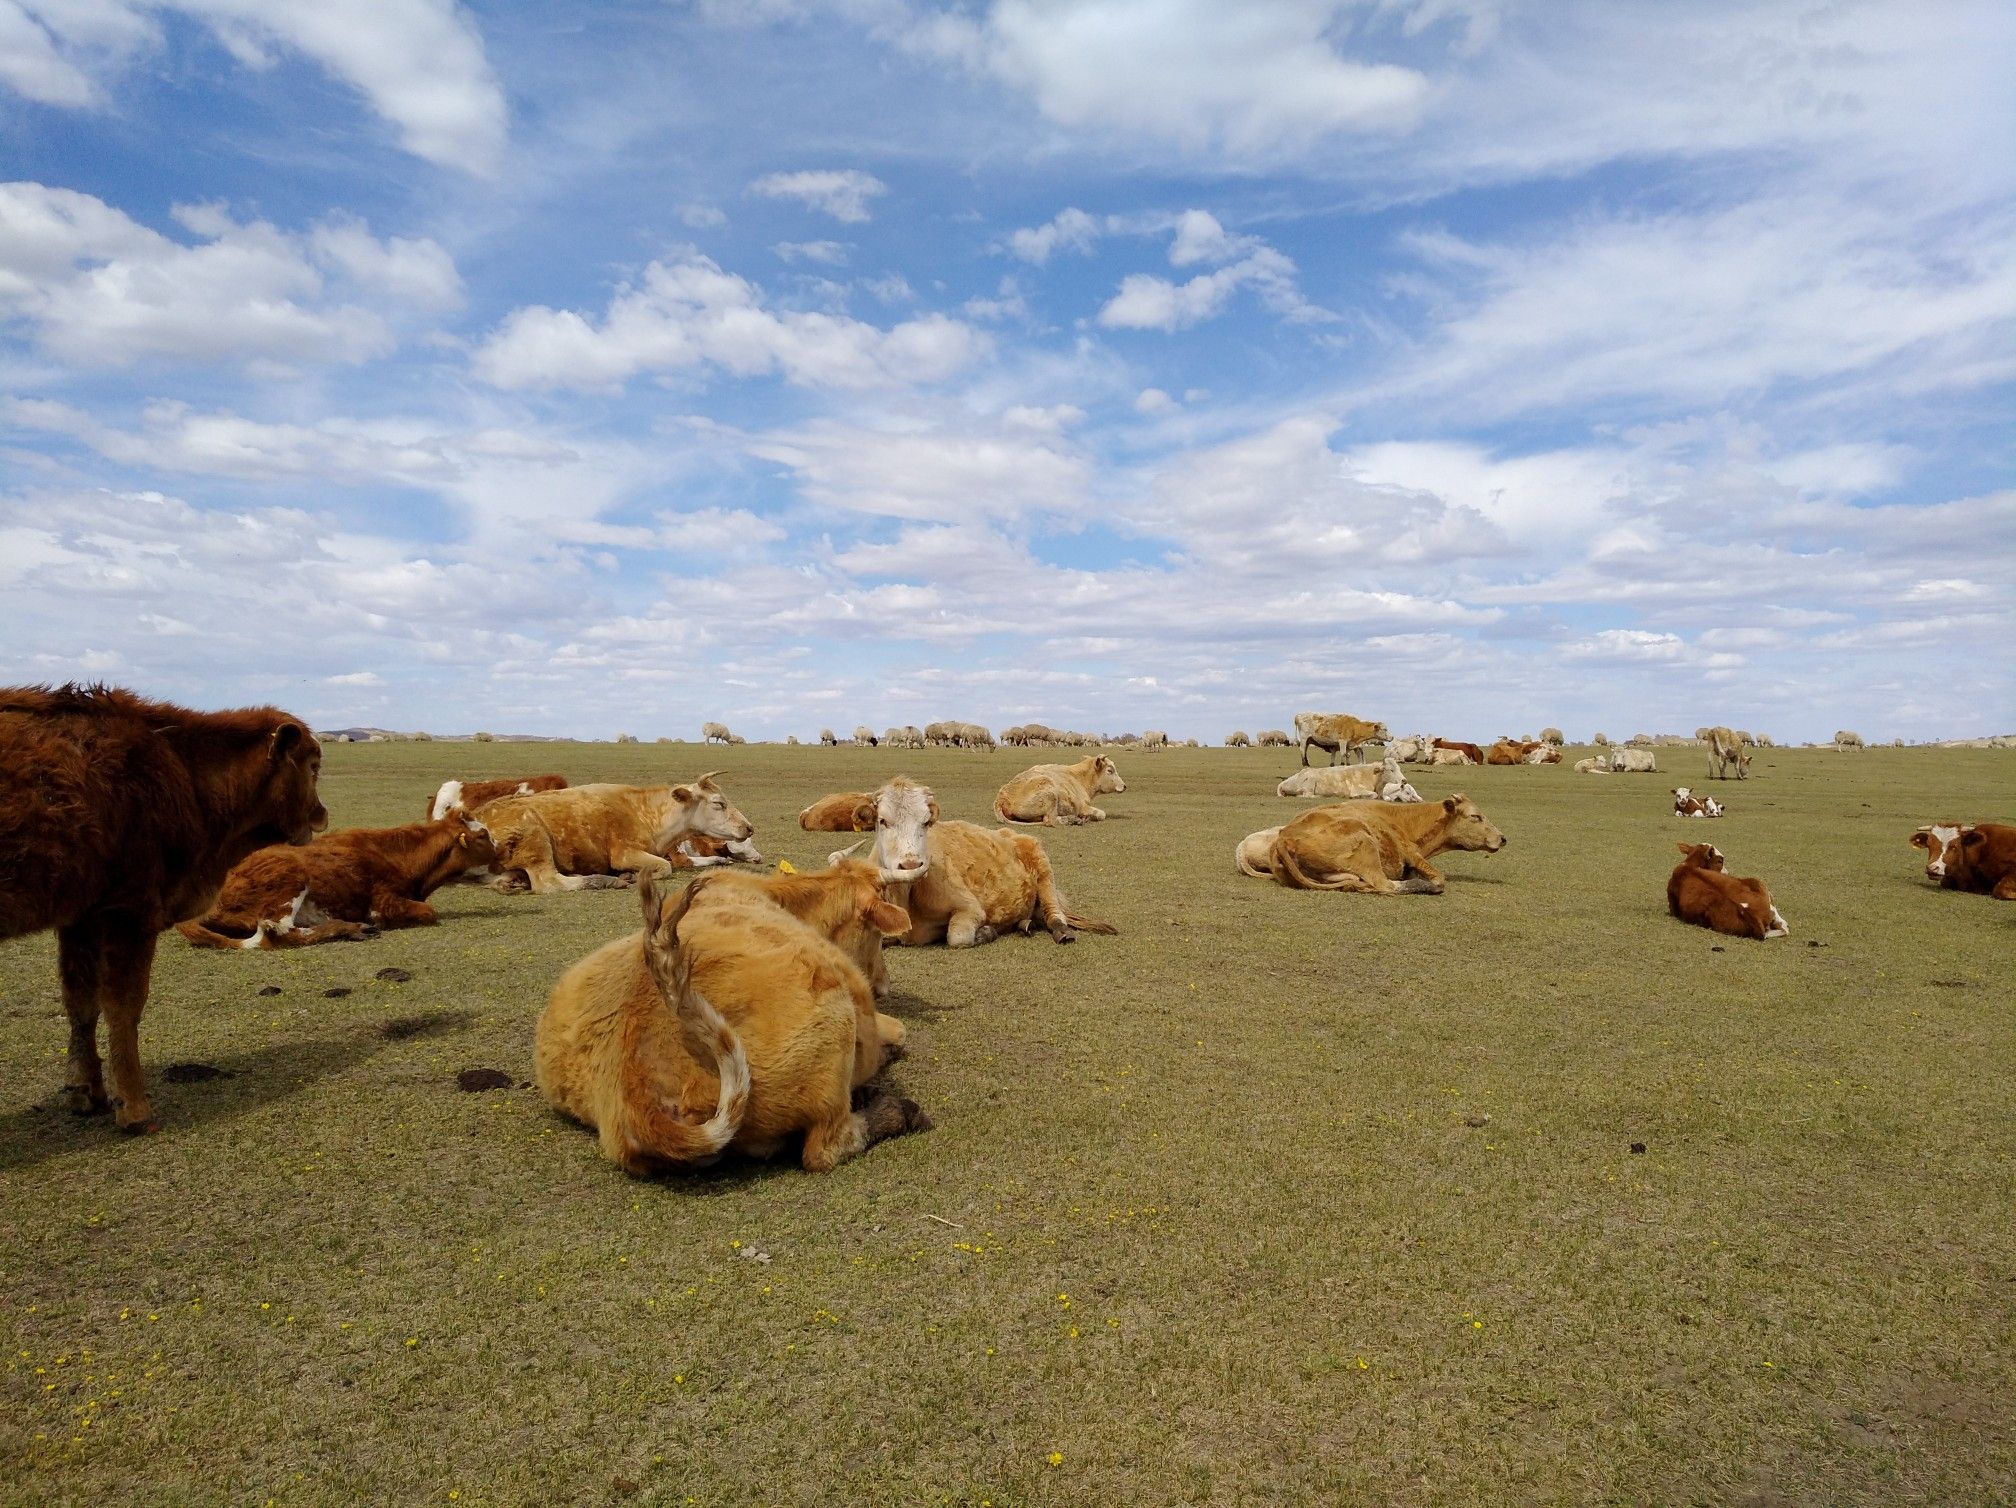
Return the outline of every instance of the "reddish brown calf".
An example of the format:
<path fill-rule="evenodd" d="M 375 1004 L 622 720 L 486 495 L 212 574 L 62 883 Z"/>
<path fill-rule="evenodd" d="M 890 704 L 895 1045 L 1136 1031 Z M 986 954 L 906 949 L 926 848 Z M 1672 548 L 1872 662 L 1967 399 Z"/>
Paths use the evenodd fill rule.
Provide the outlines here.
<path fill-rule="evenodd" d="M 57 930 L 59 971 L 70 1028 L 68 1097 L 77 1113 L 100 1112 L 116 1099 L 115 1123 L 128 1132 L 157 1129 L 139 1059 L 139 1032 L 158 932 L 209 908 L 234 863 L 271 844 L 306 844 L 328 821 L 316 790 L 322 751 L 303 722 L 271 707 L 204 714 L 113 688 L 71 686 L 0 689 L 0 939 L 51 928 Z M 96 1040 L 101 1011 L 107 1021 L 114 1095 L 108 1096 Z"/>
<path fill-rule="evenodd" d="M 472 868 L 487 868 L 497 855 L 487 830 L 459 810 L 438 821 L 385 829 L 351 829 L 323 837 L 305 847 L 269 847 L 249 856 L 232 869 L 219 899 L 205 918 L 180 924 L 177 930 L 194 946 L 245 950 L 303 946 L 364 937 L 373 926 L 387 929 L 436 924 L 438 916 L 425 897 Z"/>
<path fill-rule="evenodd" d="M 1933 824 L 1917 830 L 1908 841 L 1927 852 L 1926 875 L 1944 888 L 1989 895 L 2001 899 L 2016 899 L 2016 827 L 1991 823 L 1969 824 Z"/>
<path fill-rule="evenodd" d="M 1789 929 L 1761 880 L 1725 874 L 1724 857 L 1712 844 L 1678 845 L 1684 859 L 1673 871 L 1668 884 L 1669 912 L 1678 919 L 1726 934 L 1760 940 L 1789 935 Z"/>

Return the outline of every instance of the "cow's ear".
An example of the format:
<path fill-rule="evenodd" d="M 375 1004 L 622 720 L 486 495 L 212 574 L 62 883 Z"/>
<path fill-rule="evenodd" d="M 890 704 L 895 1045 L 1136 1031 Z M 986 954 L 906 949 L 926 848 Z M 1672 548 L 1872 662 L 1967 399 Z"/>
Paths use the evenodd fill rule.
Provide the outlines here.
<path fill-rule="evenodd" d="M 1919 829 L 1912 834 L 1908 841 L 1913 846 L 1929 850 L 1930 842 L 1930 834 L 1929 829 Z"/>
<path fill-rule="evenodd" d="M 938 804 L 933 797 L 927 801 L 927 808 L 928 820 L 932 822 L 938 821 L 940 814 Z"/>
<path fill-rule="evenodd" d="M 1457 811 L 1459 804 L 1464 798 L 1459 794 L 1445 798 L 1442 804 L 1446 812 L 1453 813 Z"/>
<path fill-rule="evenodd" d="M 1970 828 L 1965 830 L 1960 834 L 1959 839 L 1961 846 L 1968 848 L 1980 846 L 1987 841 L 1987 835 L 1978 828 Z"/>
<path fill-rule="evenodd" d="M 1679 843 L 1676 846 L 1681 853 L 1691 856 L 1694 851 L 1693 845 L 1685 843 Z"/>
<path fill-rule="evenodd" d="M 877 805 L 873 799 L 867 799 L 858 804 L 854 809 L 851 819 L 852 829 L 858 832 L 867 832 L 875 827 L 877 819 Z"/>
<path fill-rule="evenodd" d="M 882 936 L 890 937 L 903 935 L 911 929 L 911 918 L 905 909 L 878 898 L 866 909 L 865 918 Z"/>
<path fill-rule="evenodd" d="M 691 803 L 695 797 L 694 788 L 684 785 L 678 785 L 673 788 L 671 793 L 674 800 L 682 804 Z"/>
<path fill-rule="evenodd" d="M 286 757 L 299 747 L 306 736 L 306 730 L 301 724 L 290 719 L 281 723 L 274 732 L 272 739 L 272 753 L 276 760 Z"/>

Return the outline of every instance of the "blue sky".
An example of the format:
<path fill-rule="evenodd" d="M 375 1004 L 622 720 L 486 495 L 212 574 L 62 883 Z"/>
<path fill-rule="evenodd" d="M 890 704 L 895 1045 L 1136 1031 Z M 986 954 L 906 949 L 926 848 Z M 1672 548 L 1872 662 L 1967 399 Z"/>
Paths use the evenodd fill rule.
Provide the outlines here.
<path fill-rule="evenodd" d="M 2016 393 L 2016 20 L 2005 5 L 1520 3 L 1516 0 L 693 0 L 551 7 L 387 0 L 0 0 L 0 663 L 12 680 L 106 678 L 207 706 L 273 700 L 325 724 L 691 737 L 711 717 L 756 737 L 957 717 L 1218 738 L 1325 706 L 1448 734 L 1675 731 L 1722 720 L 1785 738 L 1964 736 L 2016 727 Z"/>

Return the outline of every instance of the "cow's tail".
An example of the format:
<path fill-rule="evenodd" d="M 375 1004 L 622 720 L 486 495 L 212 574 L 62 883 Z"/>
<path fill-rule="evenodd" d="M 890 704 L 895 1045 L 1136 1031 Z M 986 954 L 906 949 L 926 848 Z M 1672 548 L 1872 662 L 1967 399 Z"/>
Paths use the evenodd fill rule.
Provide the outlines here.
<path fill-rule="evenodd" d="M 1270 859 L 1274 867 L 1274 877 L 1287 888 L 1315 890 L 1338 890 L 1363 888 L 1351 882 L 1355 877 L 1326 880 L 1316 878 L 1302 866 L 1295 841 L 1277 837 L 1270 854 Z"/>
<path fill-rule="evenodd" d="M 704 1163 L 713 1160 L 735 1138 L 747 1106 L 750 1078 L 745 1049 L 738 1036 L 710 1002 L 692 986 L 692 956 L 678 945 L 677 930 L 703 881 L 687 886 L 675 902 L 663 905 L 660 885 L 652 878 L 641 885 L 646 926 L 643 941 L 646 962 L 664 1004 L 676 1016 L 686 1050 L 697 1063 L 711 1063 L 720 1083 L 714 1114 L 697 1125 L 680 1118 L 676 1102 L 666 1097 L 659 1086 L 646 1080 L 625 1088 L 626 1153 L 649 1162 Z M 622 1048 L 626 1069 L 640 1066 L 652 1012 L 631 1011 L 623 1023 Z"/>
<path fill-rule="evenodd" d="M 1053 872 L 1041 844 L 1032 838 L 1023 838 L 1004 831 L 1014 844 L 1019 857 L 1035 875 L 1038 908 L 1046 927 L 1057 942 L 1069 942 L 1080 931 L 1101 935 L 1117 935 L 1118 929 L 1112 924 L 1072 913 L 1055 883 Z"/>
<path fill-rule="evenodd" d="M 234 935 L 216 929 L 210 925 L 211 918 L 177 923 L 176 930 L 193 946 L 218 949 L 247 950 L 268 946 L 263 927 L 247 935 Z"/>

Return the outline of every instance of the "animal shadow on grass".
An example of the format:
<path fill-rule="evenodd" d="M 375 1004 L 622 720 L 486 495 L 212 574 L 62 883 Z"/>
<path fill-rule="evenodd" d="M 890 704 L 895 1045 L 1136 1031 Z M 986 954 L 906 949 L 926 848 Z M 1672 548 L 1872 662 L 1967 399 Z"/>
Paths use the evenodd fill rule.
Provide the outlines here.
<path fill-rule="evenodd" d="M 150 1087 L 167 1135 L 196 1131 L 215 1122 L 226 1121 L 296 1093 L 302 1086 L 367 1060 L 387 1044 L 373 1030 L 345 1036 L 269 1046 L 212 1060 L 213 1075 L 199 1077 L 185 1070 L 170 1080 L 164 1063 L 147 1063 Z M 108 1115 L 77 1117 L 62 1104 L 57 1075 L 52 1075 L 43 1100 L 0 1116 L 0 1171 L 23 1168 L 73 1152 L 94 1150 L 125 1141 Z"/>
<path fill-rule="evenodd" d="M 904 990 L 892 988 L 891 993 L 876 1005 L 878 1009 L 889 1015 L 905 1020 L 937 1021 L 953 1013 L 955 1009 Z"/>

